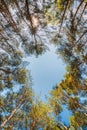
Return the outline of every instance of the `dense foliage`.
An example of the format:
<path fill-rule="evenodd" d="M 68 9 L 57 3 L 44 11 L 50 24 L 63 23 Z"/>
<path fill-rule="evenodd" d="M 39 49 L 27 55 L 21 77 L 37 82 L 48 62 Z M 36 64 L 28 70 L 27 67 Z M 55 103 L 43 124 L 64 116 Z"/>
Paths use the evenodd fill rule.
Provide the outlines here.
<path fill-rule="evenodd" d="M 5 130 L 50 130 L 87 130 L 87 0 L 40 0 L 42 1 L 36 0 L 0 0 L 0 130 L 4 129 Z M 29 69 L 27 69 L 28 61 L 27 63 L 25 58 L 33 54 L 37 57 L 45 53 L 48 48 L 46 41 L 51 41 L 57 48 L 56 52 L 63 60 L 66 65 L 66 73 L 64 78 L 61 83 L 56 85 L 50 93 L 50 97 L 48 103 L 45 103 L 37 99 L 32 89 L 32 77 L 30 73 Z M 66 108 L 73 113 L 70 117 L 70 123 L 68 126 L 59 118 L 61 113 Z M 56 26 L 57 30 L 55 32 L 54 29 Z"/>

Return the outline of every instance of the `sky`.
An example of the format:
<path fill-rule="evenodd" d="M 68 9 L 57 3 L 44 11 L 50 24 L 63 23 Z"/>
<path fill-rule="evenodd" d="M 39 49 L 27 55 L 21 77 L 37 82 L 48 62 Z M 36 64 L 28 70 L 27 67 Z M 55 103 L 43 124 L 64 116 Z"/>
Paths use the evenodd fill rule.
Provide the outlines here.
<path fill-rule="evenodd" d="M 52 44 L 50 47 L 50 51 L 47 51 L 45 54 L 41 55 L 37 58 L 33 55 L 34 56 L 29 57 L 30 64 L 29 65 L 29 69 L 30 69 L 33 81 L 33 86 L 32 86 L 35 92 L 35 93 L 39 94 L 40 98 L 43 100 L 45 100 L 46 95 L 48 96 L 49 93 L 52 88 L 62 80 L 64 75 L 66 71 L 65 70 L 65 66 L 63 62 L 58 56 L 55 52 L 55 48 Z"/>

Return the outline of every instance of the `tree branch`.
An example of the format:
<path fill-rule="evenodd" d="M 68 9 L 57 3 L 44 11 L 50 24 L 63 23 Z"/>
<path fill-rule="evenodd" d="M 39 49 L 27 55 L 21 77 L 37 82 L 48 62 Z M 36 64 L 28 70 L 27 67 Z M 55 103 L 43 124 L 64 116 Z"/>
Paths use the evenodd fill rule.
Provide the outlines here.
<path fill-rule="evenodd" d="M 85 1 L 83 0 L 82 0 L 77 8 L 77 9 L 74 15 L 73 20 L 74 21 L 78 11 L 83 3 Z"/>
<path fill-rule="evenodd" d="M 64 11 L 62 18 L 61 25 L 60 24 L 59 34 L 61 30 L 61 29 L 65 16 L 67 9 L 69 1 L 67 0 L 66 5 Z"/>
<path fill-rule="evenodd" d="M 10 116 L 1 124 L 0 129 L 1 130 L 2 130 L 2 128 L 6 125 L 9 120 L 11 120 L 11 119 L 17 111 L 19 108 L 19 106 L 15 108 L 12 112 Z"/>
<path fill-rule="evenodd" d="M 82 12 L 78 22 L 79 23 L 85 10 L 87 6 L 87 3 L 86 3 Z"/>
<path fill-rule="evenodd" d="M 22 104 L 23 106 L 24 101 L 24 99 L 12 112 L 8 118 L 1 124 L 0 129 L 1 130 L 3 129 L 1 128 L 5 128 L 4 127 L 13 117 L 17 111 L 21 106 Z"/>
<path fill-rule="evenodd" d="M 87 30 L 85 31 L 84 31 L 82 35 L 80 37 L 75 43 L 78 43 L 83 37 L 87 32 Z"/>

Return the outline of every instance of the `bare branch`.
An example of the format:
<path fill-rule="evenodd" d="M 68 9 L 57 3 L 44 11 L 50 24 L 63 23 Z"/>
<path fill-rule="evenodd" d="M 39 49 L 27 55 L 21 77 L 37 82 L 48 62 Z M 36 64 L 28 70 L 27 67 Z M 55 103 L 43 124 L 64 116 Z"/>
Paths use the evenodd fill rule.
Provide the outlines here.
<path fill-rule="evenodd" d="M 75 43 L 78 43 L 83 37 L 87 32 L 87 30 L 85 31 L 84 31 L 82 35 L 80 37 Z"/>
<path fill-rule="evenodd" d="M 18 106 L 14 109 L 9 117 L 1 124 L 0 129 L 1 130 L 2 130 L 3 127 L 7 124 L 10 119 L 11 121 L 11 119 L 17 111 L 18 110 L 20 105 Z"/>
<path fill-rule="evenodd" d="M 86 3 L 82 12 L 78 22 L 79 23 L 85 10 L 87 6 L 87 3 Z"/>
<path fill-rule="evenodd" d="M 74 15 L 73 20 L 74 21 L 77 14 L 80 8 L 84 1 L 85 0 L 82 0 L 77 8 L 77 9 Z"/>

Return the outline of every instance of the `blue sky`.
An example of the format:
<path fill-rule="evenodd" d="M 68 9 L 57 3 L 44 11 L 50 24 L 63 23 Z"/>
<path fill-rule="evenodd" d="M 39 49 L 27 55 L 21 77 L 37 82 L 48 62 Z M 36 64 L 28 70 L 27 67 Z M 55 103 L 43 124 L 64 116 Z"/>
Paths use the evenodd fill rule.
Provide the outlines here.
<path fill-rule="evenodd" d="M 47 95 L 53 87 L 54 86 L 62 80 L 65 73 L 65 66 L 63 62 L 55 53 L 55 47 L 52 45 L 50 45 L 50 51 L 47 51 L 45 54 L 41 55 L 37 58 L 35 56 L 31 56 L 29 59 L 30 63 L 29 68 L 31 70 L 31 74 L 33 79 L 33 88 L 35 92 L 35 93 L 39 94 L 39 95 L 43 101 L 44 99 L 45 101 L 45 95 Z"/>

